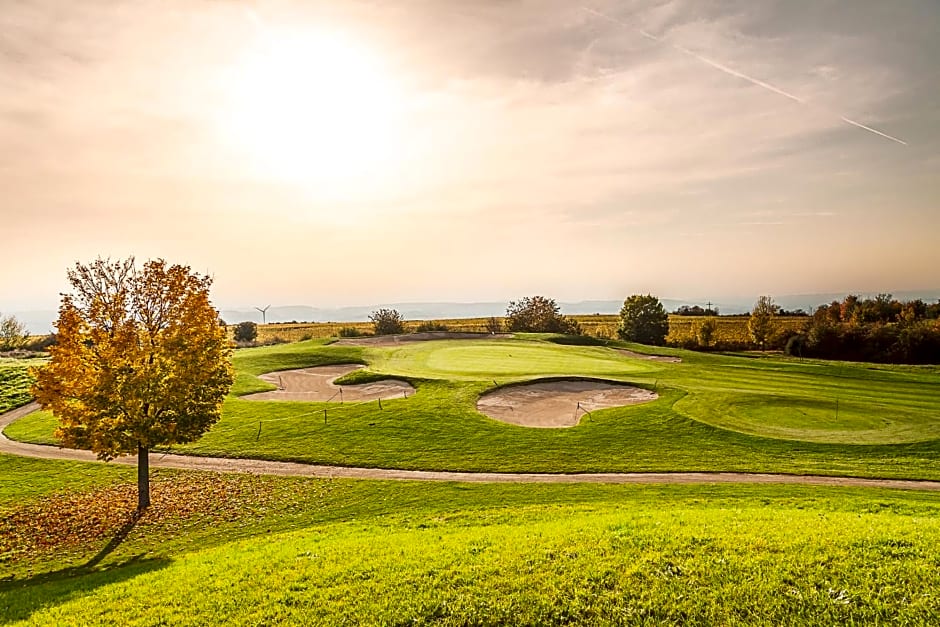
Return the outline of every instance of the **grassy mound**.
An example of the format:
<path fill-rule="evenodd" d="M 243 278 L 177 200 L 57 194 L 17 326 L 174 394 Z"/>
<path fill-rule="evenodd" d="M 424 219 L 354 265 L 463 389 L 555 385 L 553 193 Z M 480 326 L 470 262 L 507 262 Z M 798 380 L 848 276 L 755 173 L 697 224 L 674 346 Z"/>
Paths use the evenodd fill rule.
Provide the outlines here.
<path fill-rule="evenodd" d="M 0 413 L 26 404 L 32 400 L 28 390 L 34 381 L 28 371 L 30 366 L 39 366 L 43 360 L 33 359 L 10 359 L 0 358 Z"/>
<path fill-rule="evenodd" d="M 98 533 L 96 529 L 0 561 L 0 621 L 33 624 L 453 624 L 759 624 L 931 623 L 940 611 L 940 601 L 934 591 L 940 583 L 940 507 L 933 495 L 898 491 L 749 486 L 462 485 L 217 476 L 204 473 L 159 473 L 157 483 L 165 494 L 136 526 Z M 121 493 L 126 478 L 104 474 L 68 495 L 34 491 L 25 484 L 0 505 L 0 520 L 33 512 L 39 526 L 74 517 L 73 510 Z M 31 459 L 32 473 L 60 474 L 71 465 Z M 196 496 L 201 486 L 218 485 L 209 496 Z M 0 455 L 0 470 L 11 470 L 10 459 Z"/>

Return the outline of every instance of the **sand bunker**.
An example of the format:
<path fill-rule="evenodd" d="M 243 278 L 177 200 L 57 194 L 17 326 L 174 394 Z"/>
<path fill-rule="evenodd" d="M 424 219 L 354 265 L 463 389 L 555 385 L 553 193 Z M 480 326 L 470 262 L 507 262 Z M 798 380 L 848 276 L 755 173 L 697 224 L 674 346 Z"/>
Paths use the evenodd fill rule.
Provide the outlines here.
<path fill-rule="evenodd" d="M 380 347 L 392 346 L 404 343 L 439 340 L 450 340 L 459 339 L 463 340 L 507 338 L 513 336 L 509 334 L 499 334 L 464 332 L 422 332 L 397 335 L 388 335 L 359 338 L 348 338 L 339 340 L 335 343 L 339 345 L 354 345 Z"/>
<path fill-rule="evenodd" d="M 274 372 L 260 375 L 260 379 L 277 386 L 277 390 L 246 395 L 241 398 L 249 400 L 352 402 L 361 402 L 408 397 L 414 394 L 414 388 L 406 382 L 397 380 L 385 380 L 376 382 L 341 386 L 334 383 L 336 379 L 363 367 L 355 364 L 343 364 Z"/>
<path fill-rule="evenodd" d="M 654 355 L 650 355 L 638 353 L 625 349 L 613 349 L 617 352 L 629 357 L 637 359 L 670 363 L 681 363 L 681 358 L 669 356 Z"/>
<path fill-rule="evenodd" d="M 651 391 L 623 384 L 592 380 L 554 380 L 504 387 L 485 394 L 477 402 L 478 411 L 497 420 L 521 426 L 544 428 L 575 427 L 585 414 L 594 410 L 642 403 L 657 399 L 658 395 Z"/>

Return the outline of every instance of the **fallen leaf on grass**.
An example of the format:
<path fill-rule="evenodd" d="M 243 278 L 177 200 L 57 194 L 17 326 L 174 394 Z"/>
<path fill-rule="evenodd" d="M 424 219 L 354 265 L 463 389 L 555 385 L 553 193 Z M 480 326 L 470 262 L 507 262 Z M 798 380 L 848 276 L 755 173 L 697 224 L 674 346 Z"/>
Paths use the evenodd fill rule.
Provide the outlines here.
<path fill-rule="evenodd" d="M 5 562 L 24 554 L 71 548 L 114 537 L 135 516 L 137 501 L 136 484 L 120 484 L 87 492 L 55 494 L 24 505 L 0 511 L 0 554 Z M 151 505 L 137 521 L 135 530 L 168 532 L 181 529 L 198 521 L 207 524 L 261 516 L 275 497 L 274 482 L 267 477 L 252 475 L 229 475 L 210 473 L 188 473 L 169 476 L 155 476 L 151 483 Z"/>

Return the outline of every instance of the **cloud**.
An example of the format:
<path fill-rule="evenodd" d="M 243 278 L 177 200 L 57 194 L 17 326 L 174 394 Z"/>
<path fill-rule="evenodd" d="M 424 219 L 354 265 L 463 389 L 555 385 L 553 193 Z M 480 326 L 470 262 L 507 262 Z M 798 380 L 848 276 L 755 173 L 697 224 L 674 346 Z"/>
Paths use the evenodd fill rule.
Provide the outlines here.
<path fill-rule="evenodd" d="M 786 3 L 594 0 L 589 5 L 638 27 L 633 31 L 562 0 L 367 2 L 255 2 L 257 19 L 272 28 L 337 28 L 378 51 L 407 95 L 397 173 L 384 182 L 366 181 L 340 194 L 268 178 L 226 144 L 217 120 L 227 104 L 224 82 L 257 29 L 241 2 L 57 2 L 34 0 L 14 4 L 0 14 L 0 141 L 0 181 L 7 232 L 44 232 L 53 266 L 118 249 L 167 249 L 206 265 L 219 259 L 218 275 L 246 276 L 244 248 L 289 262 L 293 242 L 299 250 L 316 245 L 317 262 L 325 264 L 357 245 L 364 293 L 370 267 L 405 268 L 416 283 L 429 285 L 447 269 L 482 296 L 492 276 L 526 256 L 545 262 L 540 282 L 564 272 L 570 292 L 578 290 L 578 274 L 591 276 L 592 285 L 627 284 L 617 268 L 676 248 L 674 235 L 702 238 L 728 252 L 728 263 L 762 250 L 743 242 L 741 222 L 768 223 L 782 235 L 763 246 L 780 258 L 791 238 L 847 255 L 850 245 L 888 248 L 903 237 L 892 225 L 903 215 L 910 240 L 920 242 L 936 223 L 935 157 L 940 150 L 940 95 L 936 90 L 936 3 L 916 0 L 890 10 L 876 2 Z M 671 267 L 649 270 L 648 285 L 660 280 L 680 295 L 688 275 Z M 523 285 L 529 276 L 521 269 L 500 276 L 505 285 Z M 488 234 L 489 260 L 478 273 L 479 240 Z M 28 252 L 24 244 L 0 251 L 0 262 Z M 917 267 L 929 268 L 938 253 L 923 249 Z M 914 141 L 904 150 L 871 132 Z M 808 254 L 797 263 L 818 267 L 825 260 Z M 695 259 L 675 252 L 675 268 Z M 0 275 L 3 285 L 24 285 L 11 275 Z M 259 291 L 264 272 L 251 275 Z M 237 255 L 226 249 L 241 241 Z"/>

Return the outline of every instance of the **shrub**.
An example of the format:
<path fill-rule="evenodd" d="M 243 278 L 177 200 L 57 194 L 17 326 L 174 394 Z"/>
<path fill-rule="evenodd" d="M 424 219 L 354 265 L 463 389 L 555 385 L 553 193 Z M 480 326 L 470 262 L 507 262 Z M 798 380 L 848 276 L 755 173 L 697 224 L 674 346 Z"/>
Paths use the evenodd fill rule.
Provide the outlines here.
<path fill-rule="evenodd" d="M 9 351 L 21 349 L 27 344 L 29 338 L 29 334 L 25 325 L 17 320 L 13 315 L 0 318 L 0 351 Z"/>
<path fill-rule="evenodd" d="M 802 357 L 806 341 L 806 336 L 799 334 L 792 335 L 787 339 L 784 350 L 786 355 L 791 356 Z"/>
<path fill-rule="evenodd" d="M 234 335 L 235 342 L 254 342 L 257 338 L 257 324 L 250 321 L 246 321 L 240 323 L 235 326 Z"/>
<path fill-rule="evenodd" d="M 748 328 L 754 342 L 761 350 L 765 350 L 770 347 L 771 341 L 776 330 L 775 317 L 779 309 L 770 296 L 760 296 L 752 312 L 748 322 Z"/>
<path fill-rule="evenodd" d="M 620 338 L 629 341 L 650 345 L 663 345 L 669 330 L 668 314 L 659 299 L 651 295 L 634 294 L 626 299 L 620 312 L 621 322 L 618 332 Z"/>
<path fill-rule="evenodd" d="M 582 330 L 578 322 L 560 314 L 560 309 L 554 300 L 541 296 L 525 297 L 519 301 L 511 301 L 507 307 L 506 316 L 506 325 L 509 331 L 552 333 L 557 333 L 573 335 L 580 335 Z"/>
<path fill-rule="evenodd" d="M 708 317 L 699 324 L 696 330 L 696 339 L 702 348 L 707 348 L 711 346 L 715 338 L 718 328 L 717 323 L 712 317 Z"/>
<path fill-rule="evenodd" d="M 365 334 L 357 328 L 348 326 L 339 329 L 338 333 L 339 337 L 346 338 L 355 338 L 364 336 Z"/>
<path fill-rule="evenodd" d="M 369 319 L 373 322 L 375 335 L 383 335 L 400 334 L 404 333 L 404 321 L 400 313 L 394 309 L 383 308 L 371 313 Z"/>

